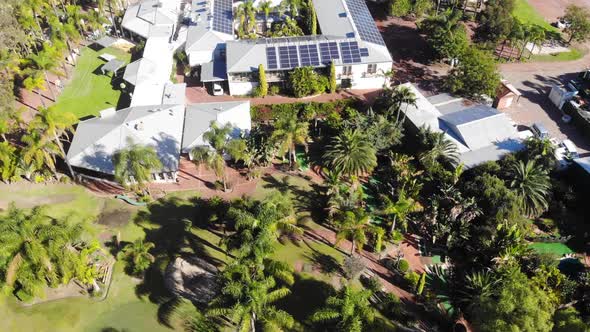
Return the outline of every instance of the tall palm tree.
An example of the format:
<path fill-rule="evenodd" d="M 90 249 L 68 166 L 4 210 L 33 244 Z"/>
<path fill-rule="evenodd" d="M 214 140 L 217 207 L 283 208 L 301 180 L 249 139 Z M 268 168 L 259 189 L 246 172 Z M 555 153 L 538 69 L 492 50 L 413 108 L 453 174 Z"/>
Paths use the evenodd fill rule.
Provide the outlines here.
<path fill-rule="evenodd" d="M 36 170 L 41 170 L 46 167 L 53 172 L 57 178 L 57 173 L 55 164 L 57 156 L 65 157 L 57 144 L 53 140 L 46 137 L 40 132 L 36 130 L 30 130 L 29 133 L 22 137 L 22 141 L 25 145 L 22 154 L 23 162 L 27 165 L 33 165 Z"/>
<path fill-rule="evenodd" d="M 62 137 L 69 132 L 73 132 L 74 130 L 73 126 L 77 120 L 76 116 L 68 112 L 62 112 L 51 107 L 49 108 L 40 108 L 30 124 L 30 127 L 42 132 L 45 137 L 49 140 L 53 140 L 59 148 L 61 153 L 61 156 L 65 162 L 69 170 L 71 177 L 75 178 L 74 172 L 66 157 L 66 154 L 61 141 L 61 137 Z"/>
<path fill-rule="evenodd" d="M 280 146 L 279 153 L 284 156 L 285 153 L 288 153 L 289 159 L 289 165 L 292 165 L 295 160 L 296 162 L 296 144 L 306 144 L 308 137 L 308 123 L 299 120 L 295 111 L 287 114 L 281 115 L 274 125 L 274 130 L 272 134 L 271 139 L 277 142 Z"/>
<path fill-rule="evenodd" d="M 329 297 L 326 301 L 326 307 L 315 312 L 309 319 L 313 322 L 334 322 L 338 331 L 356 332 L 369 331 L 368 325 L 372 323 L 376 314 L 376 310 L 371 305 L 369 301 L 372 293 L 368 290 L 355 291 L 351 286 L 346 285 L 334 296 Z"/>
<path fill-rule="evenodd" d="M 272 8 L 271 1 L 265 0 L 267 1 L 261 1 L 258 6 L 258 12 L 262 12 L 264 15 L 265 23 L 265 27 L 268 28 L 268 19 Z"/>
<path fill-rule="evenodd" d="M 426 151 L 423 152 L 420 156 L 420 161 L 428 163 L 441 162 L 446 163 L 454 167 L 459 161 L 459 157 L 457 147 L 454 143 L 447 139 L 444 132 L 433 132 L 427 127 L 421 127 L 419 131 L 419 140 Z"/>
<path fill-rule="evenodd" d="M 57 51 L 52 47 L 45 44 L 44 49 L 36 54 L 31 54 L 29 57 L 30 62 L 32 63 L 35 68 L 43 73 L 45 81 L 48 87 L 54 101 L 56 100 L 56 97 L 52 87 L 48 76 L 48 72 L 58 73 L 55 69 L 58 63 L 57 58 Z"/>
<path fill-rule="evenodd" d="M 405 120 L 406 114 L 408 106 L 416 106 L 417 97 L 414 93 L 409 87 L 405 86 L 399 86 L 394 89 L 391 92 L 390 98 L 395 111 L 396 111 L 396 124 L 399 124 L 399 115 L 401 112 L 401 106 L 405 104 L 404 115 L 402 120 L 402 124 Z"/>
<path fill-rule="evenodd" d="M 152 173 L 161 169 L 162 165 L 160 160 L 154 148 L 150 146 L 145 146 L 135 143 L 130 137 L 127 142 L 127 147 L 118 151 L 113 155 L 112 160 L 114 168 L 114 174 L 116 181 L 127 187 L 132 184 L 143 191 L 148 182 L 152 181 Z"/>
<path fill-rule="evenodd" d="M 23 85 L 25 89 L 32 92 L 35 91 L 38 95 L 42 106 L 45 107 L 46 105 L 41 91 L 45 91 L 45 81 L 40 72 L 35 72 L 30 75 L 23 81 Z"/>
<path fill-rule="evenodd" d="M 420 211 L 422 207 L 419 202 L 411 197 L 407 196 L 405 190 L 400 190 L 398 194 L 398 199 L 394 202 L 389 196 L 385 195 L 381 196 L 383 204 L 383 207 L 379 214 L 381 214 L 389 216 L 393 216 L 392 225 L 390 231 L 392 234 L 394 231 L 396 226 L 396 222 L 399 220 L 403 225 L 404 229 L 407 227 L 405 223 L 408 214 L 414 212 Z"/>
<path fill-rule="evenodd" d="M 135 275 L 141 275 L 154 261 L 154 256 L 149 251 L 156 246 L 151 242 L 145 242 L 140 238 L 131 243 L 127 244 L 123 249 L 121 253 L 121 257 L 127 260 L 131 266 L 132 270 Z"/>
<path fill-rule="evenodd" d="M 536 164 L 535 160 L 528 160 L 526 163 L 520 160 L 512 163 L 508 171 L 508 176 L 510 180 L 509 186 L 515 191 L 520 201 L 524 213 L 529 216 L 537 216 L 548 208 L 548 204 L 547 197 L 549 194 L 551 187 L 550 181 L 548 173 Z"/>
<path fill-rule="evenodd" d="M 347 239 L 351 241 L 351 250 L 350 255 L 352 256 L 355 250 L 361 251 L 363 247 L 367 242 L 367 233 L 373 233 L 373 227 L 371 224 L 371 218 L 369 214 L 359 209 L 355 211 L 345 211 L 340 222 L 339 229 L 336 235 L 336 246 L 342 239 Z"/>
<path fill-rule="evenodd" d="M 326 161 L 327 165 L 341 172 L 349 177 L 354 177 L 371 172 L 377 166 L 376 150 L 359 130 L 347 129 L 334 138 L 327 147 L 323 157 Z"/>

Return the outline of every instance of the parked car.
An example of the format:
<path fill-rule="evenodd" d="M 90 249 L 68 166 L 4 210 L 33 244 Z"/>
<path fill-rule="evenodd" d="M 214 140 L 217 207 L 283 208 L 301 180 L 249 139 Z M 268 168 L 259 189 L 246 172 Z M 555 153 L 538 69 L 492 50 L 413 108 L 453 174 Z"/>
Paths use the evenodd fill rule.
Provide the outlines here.
<path fill-rule="evenodd" d="M 212 92 L 214 96 L 219 96 L 224 94 L 224 91 L 221 85 L 216 83 L 214 83 L 212 88 Z"/>
<path fill-rule="evenodd" d="M 558 170 L 566 169 L 572 163 L 574 159 L 579 158 L 578 151 L 577 153 L 577 148 L 573 142 L 567 139 L 558 145 L 555 150 L 556 166 Z"/>
<path fill-rule="evenodd" d="M 543 124 L 539 123 L 534 123 L 531 128 L 531 129 L 535 136 L 536 136 L 541 139 L 548 139 L 550 135 L 549 134 L 548 130 L 545 128 Z"/>

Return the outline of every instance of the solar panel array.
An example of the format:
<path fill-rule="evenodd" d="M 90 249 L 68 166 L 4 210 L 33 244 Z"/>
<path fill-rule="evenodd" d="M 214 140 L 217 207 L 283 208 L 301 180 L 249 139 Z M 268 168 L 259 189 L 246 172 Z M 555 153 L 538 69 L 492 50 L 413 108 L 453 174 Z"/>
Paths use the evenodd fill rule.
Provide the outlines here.
<path fill-rule="evenodd" d="M 340 58 L 339 52 L 338 50 L 338 46 L 336 42 L 331 42 L 327 43 L 320 43 L 319 46 L 320 48 L 321 62 L 325 64 L 329 63 L 333 60 L 341 59 Z"/>
<path fill-rule="evenodd" d="M 289 46 L 279 46 L 279 54 L 280 68 L 284 69 L 287 68 L 292 68 L 299 67 L 299 62 L 297 50 L 297 46 L 293 45 Z"/>
<path fill-rule="evenodd" d="M 324 42 L 316 44 L 307 44 L 280 46 L 270 46 L 266 47 L 267 69 L 271 70 L 282 69 L 289 69 L 304 66 L 318 66 L 328 64 L 333 61 L 341 60 L 345 64 L 362 63 L 361 57 L 365 57 L 369 56 L 369 52 L 367 48 L 359 48 L 357 41 L 347 41 L 345 42 Z"/>
<path fill-rule="evenodd" d="M 359 34 L 361 39 L 365 41 L 381 45 L 385 45 L 384 41 L 380 33 L 375 24 L 375 22 L 371 15 L 365 2 L 365 0 L 346 0 L 346 4 L 352 16 L 353 21 Z"/>
<path fill-rule="evenodd" d="M 356 63 L 361 62 L 361 56 L 360 51 L 358 45 L 359 44 L 355 41 L 356 42 L 341 42 L 340 45 L 340 49 L 342 57 L 342 62 L 346 64 Z"/>
<path fill-rule="evenodd" d="M 215 0 L 213 7 L 213 23 L 212 30 L 228 34 L 233 34 L 233 19 L 232 4 L 232 0 Z"/>
<path fill-rule="evenodd" d="M 302 66 L 319 66 L 320 64 L 319 56 L 317 46 L 316 44 L 305 44 L 303 45 L 299 45 L 299 52 Z"/>
<path fill-rule="evenodd" d="M 267 68 L 270 69 L 277 69 L 278 67 L 276 51 L 276 48 L 274 47 L 267 47 L 266 49 L 267 63 Z"/>

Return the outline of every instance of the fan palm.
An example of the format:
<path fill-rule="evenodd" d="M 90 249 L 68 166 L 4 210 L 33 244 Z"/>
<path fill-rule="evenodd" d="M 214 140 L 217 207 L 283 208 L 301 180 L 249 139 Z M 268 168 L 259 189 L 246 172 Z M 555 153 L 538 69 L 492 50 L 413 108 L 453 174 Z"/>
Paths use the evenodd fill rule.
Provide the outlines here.
<path fill-rule="evenodd" d="M 131 265 L 132 270 L 135 275 L 141 275 L 150 265 L 154 260 L 154 256 L 150 254 L 150 250 L 156 246 L 150 242 L 144 242 L 143 239 L 137 239 L 132 243 L 127 244 L 123 249 L 121 253 L 122 255 Z"/>
<path fill-rule="evenodd" d="M 363 247 L 367 242 L 367 233 L 373 233 L 373 227 L 371 224 L 371 219 L 370 215 L 359 209 L 355 211 L 348 211 L 344 212 L 340 221 L 339 229 L 336 235 L 336 245 L 345 238 L 351 241 L 351 250 L 350 255 L 352 256 L 355 250 L 361 251 Z"/>
<path fill-rule="evenodd" d="M 154 148 L 150 146 L 145 146 L 134 143 L 130 137 L 127 142 L 128 147 L 120 150 L 115 153 L 112 158 L 114 169 L 115 180 L 127 187 L 132 184 L 136 185 L 139 189 L 144 189 L 148 182 L 151 181 L 153 172 L 161 169 L 162 165 L 160 160 Z"/>
<path fill-rule="evenodd" d="M 355 177 L 362 174 L 370 173 L 377 166 L 376 150 L 369 142 L 359 130 L 353 130 L 347 129 L 340 134 L 332 139 L 331 143 L 326 147 L 326 151 L 323 156 L 326 161 L 327 165 L 340 172 L 350 177 Z"/>
<path fill-rule="evenodd" d="M 336 326 L 339 331 L 356 332 L 368 331 L 368 325 L 372 323 L 376 314 L 376 310 L 371 305 L 369 301 L 371 294 L 369 290 L 354 291 L 348 284 L 342 288 L 336 296 L 329 297 L 326 301 L 326 307 L 315 312 L 309 319 L 313 322 L 336 322 Z"/>
<path fill-rule="evenodd" d="M 419 131 L 419 139 L 426 151 L 420 155 L 420 161 L 428 163 L 441 162 L 447 163 L 453 166 L 457 165 L 459 160 L 457 146 L 446 137 L 444 132 L 433 132 L 427 127 L 421 127 Z"/>
<path fill-rule="evenodd" d="M 539 214 L 548 208 L 547 195 L 548 197 L 551 188 L 549 176 L 545 170 L 538 166 L 534 160 L 530 160 L 526 162 L 520 161 L 516 161 L 511 164 L 508 174 L 510 181 L 509 185 L 516 193 L 519 198 L 523 212 L 529 216 L 534 216 Z"/>
<path fill-rule="evenodd" d="M 42 132 L 46 139 L 51 140 L 59 147 L 61 153 L 60 155 L 64 160 L 69 170 L 71 176 L 74 178 L 74 172 L 66 157 L 66 154 L 60 139 L 65 133 L 74 131 L 73 125 L 77 120 L 76 116 L 71 113 L 58 111 L 54 108 L 50 107 L 51 108 L 40 108 L 30 124 L 30 127 Z"/>
<path fill-rule="evenodd" d="M 274 130 L 272 134 L 271 139 L 278 143 L 280 147 L 279 153 L 284 156 L 287 152 L 289 157 L 289 166 L 296 160 L 296 144 L 306 144 L 308 137 L 308 123 L 299 120 L 296 113 L 292 112 L 283 115 L 278 119 L 274 125 Z"/>

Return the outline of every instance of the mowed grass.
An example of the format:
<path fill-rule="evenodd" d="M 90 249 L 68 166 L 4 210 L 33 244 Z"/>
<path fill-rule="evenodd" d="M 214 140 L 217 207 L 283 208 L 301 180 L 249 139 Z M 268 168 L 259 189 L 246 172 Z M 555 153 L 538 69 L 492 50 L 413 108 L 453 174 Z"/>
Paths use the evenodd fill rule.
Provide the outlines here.
<path fill-rule="evenodd" d="M 90 48 L 86 47 L 82 49 L 81 56 L 77 59 L 77 63 L 74 73 L 58 98 L 54 107 L 65 112 L 70 112 L 74 114 L 79 118 L 94 115 L 98 115 L 100 110 L 117 106 L 121 92 L 118 87 L 114 90 L 110 76 L 102 75 L 99 68 L 107 62 L 99 58 L 99 55 L 106 53 L 116 56 L 119 60 L 129 61 L 131 57 L 130 53 L 114 48 L 108 48 L 102 49 L 98 52 Z"/>
<path fill-rule="evenodd" d="M 515 0 L 515 6 L 513 12 L 513 16 L 518 19 L 521 23 L 540 26 L 550 33 L 559 34 L 560 30 L 553 26 L 542 17 L 531 4 L 529 4 L 527 0 Z"/>
<path fill-rule="evenodd" d="M 540 253 L 549 253 L 554 254 L 558 256 L 564 256 L 562 255 L 573 253 L 573 251 L 566 245 L 562 243 L 548 243 L 538 242 L 536 243 L 532 243 L 531 246 L 534 250 Z"/>
<path fill-rule="evenodd" d="M 554 54 L 533 55 L 531 58 L 532 61 L 543 62 L 557 62 L 570 61 L 577 60 L 583 57 L 587 52 L 574 47 L 570 47 L 570 52 L 562 52 Z"/>

